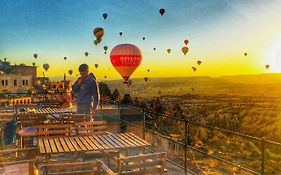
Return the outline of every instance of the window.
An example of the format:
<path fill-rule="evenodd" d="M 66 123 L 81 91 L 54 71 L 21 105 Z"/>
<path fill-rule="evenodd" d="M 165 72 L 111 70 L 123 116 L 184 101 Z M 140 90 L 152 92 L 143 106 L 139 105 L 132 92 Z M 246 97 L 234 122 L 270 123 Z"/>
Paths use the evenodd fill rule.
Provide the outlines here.
<path fill-rule="evenodd" d="M 0 81 L 2 82 L 2 86 L 6 85 L 5 84 L 5 81 L 4 80 Z"/>
<path fill-rule="evenodd" d="M 63 87 L 63 85 L 60 85 L 61 90 Z"/>
<path fill-rule="evenodd" d="M 27 79 L 25 83 L 26 83 L 27 86 L 28 84 L 28 80 Z"/>
<path fill-rule="evenodd" d="M 25 80 L 22 80 L 22 84 L 24 87 L 25 83 Z"/>
<path fill-rule="evenodd" d="M 5 85 L 8 86 L 8 80 L 5 80 Z"/>
<path fill-rule="evenodd" d="M 14 80 L 14 86 L 17 86 L 17 80 Z"/>

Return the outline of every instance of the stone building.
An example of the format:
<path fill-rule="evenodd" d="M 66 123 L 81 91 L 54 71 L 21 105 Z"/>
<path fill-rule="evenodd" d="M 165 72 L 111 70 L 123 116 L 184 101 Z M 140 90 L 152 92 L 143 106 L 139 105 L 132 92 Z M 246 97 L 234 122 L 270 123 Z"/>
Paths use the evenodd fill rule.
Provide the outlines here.
<path fill-rule="evenodd" d="M 7 74 L 4 74 L 0 75 L 0 92 L 2 92 L 19 93 L 27 92 L 32 89 L 32 75 L 25 75 Z"/>

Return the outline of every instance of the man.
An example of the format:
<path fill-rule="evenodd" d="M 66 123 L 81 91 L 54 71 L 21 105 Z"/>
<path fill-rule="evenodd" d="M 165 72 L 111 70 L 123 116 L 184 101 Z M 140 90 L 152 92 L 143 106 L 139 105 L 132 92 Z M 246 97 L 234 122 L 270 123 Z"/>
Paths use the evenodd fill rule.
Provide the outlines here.
<path fill-rule="evenodd" d="M 79 66 L 79 70 L 81 77 L 79 77 L 72 87 L 72 94 L 77 94 L 76 99 L 77 113 L 80 114 L 91 114 L 93 115 L 98 104 L 98 90 L 97 85 L 92 73 L 89 74 L 89 66 L 86 64 L 82 64 Z M 94 104 L 92 107 L 92 99 L 94 100 L 93 103 Z"/>

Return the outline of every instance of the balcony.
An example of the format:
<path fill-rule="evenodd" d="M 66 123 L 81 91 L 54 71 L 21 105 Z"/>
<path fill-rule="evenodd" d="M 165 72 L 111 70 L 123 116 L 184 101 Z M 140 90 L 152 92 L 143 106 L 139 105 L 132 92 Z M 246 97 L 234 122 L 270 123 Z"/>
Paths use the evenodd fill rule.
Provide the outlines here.
<path fill-rule="evenodd" d="M 274 157 L 272 153 L 280 153 L 281 149 L 281 144 L 263 138 L 259 138 L 216 127 L 206 125 L 153 112 L 147 108 L 145 109 L 127 105 L 122 105 L 118 103 L 109 101 L 107 102 L 101 102 L 93 118 L 93 121 L 107 121 L 107 128 L 106 132 L 114 134 L 123 133 L 132 133 L 145 141 L 151 145 L 144 148 L 142 154 L 158 153 L 162 152 L 166 152 L 165 174 L 241 174 L 245 175 L 250 174 L 263 175 L 267 174 L 276 175 L 281 172 L 279 164 L 278 157 Z M 20 172 L 25 169 L 26 171 L 21 173 L 28 173 L 28 170 L 33 169 L 38 173 L 38 158 L 42 161 L 36 150 L 33 156 L 21 159 L 22 154 L 19 152 L 23 149 L 31 152 L 37 147 L 25 147 L 21 149 L 19 143 L 21 139 L 17 134 L 15 138 L 5 138 L 8 126 L 6 125 L 11 125 L 10 121 L 17 115 L 21 108 L 20 106 L 11 106 L 10 109 L 1 109 L 1 161 L 0 172 L 4 174 L 10 171 Z M 116 173 L 119 169 L 114 165 L 114 161 L 110 160 L 106 156 L 102 156 L 98 158 Z M 132 148 L 127 152 L 121 151 L 121 155 L 138 155 L 138 149 Z M 54 158 L 58 161 L 66 159 L 74 155 L 60 155 Z M 95 161 L 96 157 L 87 155 L 81 161 Z M 38 104 L 26 104 L 31 108 L 43 108 Z M 20 161 L 24 162 L 16 165 L 12 163 Z M 46 121 L 51 122 L 50 117 Z M 37 142 L 34 138 L 31 142 Z M 75 112 L 75 105 L 72 111 Z M 53 119 L 57 123 L 61 123 Z M 55 114 L 59 116 L 62 114 Z"/>

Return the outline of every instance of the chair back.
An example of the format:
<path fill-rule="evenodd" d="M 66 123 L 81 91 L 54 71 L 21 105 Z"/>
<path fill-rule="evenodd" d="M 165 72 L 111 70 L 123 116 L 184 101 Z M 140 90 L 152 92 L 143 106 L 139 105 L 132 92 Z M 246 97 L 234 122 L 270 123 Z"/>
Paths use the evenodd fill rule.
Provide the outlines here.
<path fill-rule="evenodd" d="M 75 123 L 75 128 L 77 136 L 78 135 L 91 135 L 106 134 L 106 133 L 108 129 L 107 124 L 109 123 L 106 121 L 86 121 L 88 122 L 83 122 Z"/>
<path fill-rule="evenodd" d="M 164 152 L 160 152 L 162 153 L 155 153 L 138 155 L 120 158 L 118 159 L 118 163 L 119 175 L 140 174 L 149 174 L 153 175 L 157 174 L 162 175 L 164 174 L 165 166 L 166 153 Z"/>

